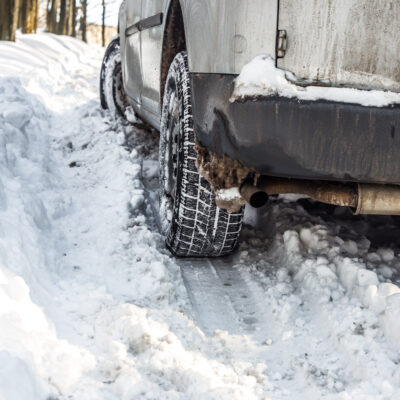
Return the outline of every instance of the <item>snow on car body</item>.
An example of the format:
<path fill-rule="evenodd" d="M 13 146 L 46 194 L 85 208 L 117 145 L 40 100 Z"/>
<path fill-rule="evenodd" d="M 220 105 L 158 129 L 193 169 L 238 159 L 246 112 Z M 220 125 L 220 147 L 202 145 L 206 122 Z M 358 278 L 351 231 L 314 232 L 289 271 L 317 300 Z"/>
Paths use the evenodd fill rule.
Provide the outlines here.
<path fill-rule="evenodd" d="M 243 200 L 259 206 L 268 199 L 259 193 L 275 194 L 300 191 L 328 203 L 351 206 L 355 212 L 393 214 L 400 213 L 400 194 L 396 188 L 388 190 L 383 184 L 400 184 L 400 164 L 397 159 L 400 142 L 400 69 L 400 7 L 397 2 L 377 0 L 304 1 L 274 0 L 150 0 L 124 0 L 119 15 L 120 48 L 124 102 L 132 106 L 139 116 L 161 132 L 162 170 L 163 194 L 171 200 L 161 201 L 161 212 L 165 211 L 172 252 L 181 255 L 222 255 L 230 252 L 235 246 L 241 222 Z M 261 54 L 266 61 L 264 73 L 272 66 L 271 75 L 257 83 L 258 71 L 245 78 Z M 223 192 L 233 187 L 240 187 L 241 198 L 225 201 Z M 176 207 L 190 192 L 195 204 Z M 173 104 L 180 133 L 173 134 Z M 174 249 L 177 240 L 185 241 L 185 250 Z M 271 187 L 268 177 L 283 178 Z M 224 245 L 215 247 L 214 242 L 219 234 Z M 176 239 L 175 233 L 183 230 L 186 239 Z M 231 215 L 225 210 L 234 211 L 234 227 L 230 228 Z M 199 215 L 208 214 L 200 224 L 196 222 Z M 171 69 L 175 71 L 174 82 L 170 83 Z M 272 91 L 269 84 L 275 80 L 276 88 Z M 164 206 L 169 201 L 173 203 L 167 211 Z M 214 191 L 223 195 L 215 200 Z M 180 120 L 189 117 L 189 123 Z"/>

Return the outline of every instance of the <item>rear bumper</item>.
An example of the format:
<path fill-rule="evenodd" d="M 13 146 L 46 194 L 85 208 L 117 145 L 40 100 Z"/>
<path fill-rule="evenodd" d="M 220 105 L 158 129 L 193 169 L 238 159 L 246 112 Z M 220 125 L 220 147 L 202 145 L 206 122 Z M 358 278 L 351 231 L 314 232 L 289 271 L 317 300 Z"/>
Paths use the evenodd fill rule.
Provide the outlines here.
<path fill-rule="evenodd" d="M 225 155 L 265 175 L 297 178 L 379 183 L 391 183 L 400 184 L 400 106 L 380 108 L 323 101 L 307 102 L 277 97 L 254 99 L 233 103 L 229 102 L 234 86 L 234 75 L 205 74 L 191 74 L 195 128 L 199 142 L 210 151 L 220 156 Z"/>

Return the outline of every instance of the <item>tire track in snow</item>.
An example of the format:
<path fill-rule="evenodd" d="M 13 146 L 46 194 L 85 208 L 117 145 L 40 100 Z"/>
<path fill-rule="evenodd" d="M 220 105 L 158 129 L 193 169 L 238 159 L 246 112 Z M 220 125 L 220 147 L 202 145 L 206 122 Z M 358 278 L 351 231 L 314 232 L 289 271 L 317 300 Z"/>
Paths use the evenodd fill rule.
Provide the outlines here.
<path fill-rule="evenodd" d="M 254 331 L 260 319 L 257 314 L 256 305 L 257 301 L 243 278 L 243 273 L 232 266 L 233 260 L 232 256 L 222 258 L 200 259 L 191 258 L 187 259 L 180 258 L 176 260 L 180 268 L 183 281 L 193 309 L 194 316 L 198 323 L 208 335 L 212 335 L 217 330 L 223 330 L 235 335 Z M 146 198 L 151 207 L 154 220 L 160 232 L 160 219 L 158 211 L 158 179 L 153 178 L 159 174 L 147 174 L 145 163 L 152 162 L 143 153 L 144 159 L 142 163 L 142 181 L 146 194 Z M 158 146 L 157 140 L 148 137 L 146 149 L 153 148 L 153 155 L 157 154 Z M 128 145 L 131 150 L 135 148 L 136 141 L 135 136 L 138 132 L 135 127 L 130 136 L 128 134 Z M 247 273 L 246 278 L 251 279 Z"/>
<path fill-rule="evenodd" d="M 211 335 L 217 330 L 224 330 L 232 334 L 239 334 L 243 332 L 239 323 L 239 317 L 230 296 L 226 292 L 217 272 L 212 262 L 208 260 L 188 260 L 178 260 L 185 286 L 194 311 L 195 317 L 198 323 L 207 334 Z"/>

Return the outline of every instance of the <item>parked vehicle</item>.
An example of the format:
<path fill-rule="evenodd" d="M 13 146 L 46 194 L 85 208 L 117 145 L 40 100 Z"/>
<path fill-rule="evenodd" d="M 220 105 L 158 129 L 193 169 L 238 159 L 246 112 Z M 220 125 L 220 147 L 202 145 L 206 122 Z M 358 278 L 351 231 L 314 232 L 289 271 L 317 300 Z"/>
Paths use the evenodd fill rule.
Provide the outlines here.
<path fill-rule="evenodd" d="M 395 102 L 382 106 L 373 102 L 369 105 L 323 98 L 308 100 L 280 95 L 264 96 L 250 95 L 234 99 L 235 81 L 244 66 L 260 54 L 272 56 L 277 69 L 288 71 L 287 78 L 298 88 L 353 88 L 371 97 L 385 91 L 400 92 L 400 3 L 396 1 L 370 0 L 196 0 L 124 0 L 119 15 L 119 36 L 108 45 L 102 68 L 100 93 L 102 107 L 123 115 L 127 106 L 132 106 L 138 116 L 160 132 L 160 209 L 167 246 L 176 256 L 223 256 L 233 251 L 239 238 L 243 214 L 243 205 L 247 202 L 254 206 L 262 206 L 272 194 L 301 193 L 327 203 L 351 207 L 355 213 L 400 214 L 400 163 L 400 107 Z"/>

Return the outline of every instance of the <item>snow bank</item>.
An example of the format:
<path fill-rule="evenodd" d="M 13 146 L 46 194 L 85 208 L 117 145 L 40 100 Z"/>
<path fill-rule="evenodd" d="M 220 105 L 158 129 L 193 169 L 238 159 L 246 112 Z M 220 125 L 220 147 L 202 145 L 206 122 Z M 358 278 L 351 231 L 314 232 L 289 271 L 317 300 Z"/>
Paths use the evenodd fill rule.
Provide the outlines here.
<path fill-rule="evenodd" d="M 158 185 L 157 140 L 152 135 L 121 124 L 100 110 L 98 98 L 98 74 L 103 51 L 70 38 L 41 34 L 18 37 L 17 44 L 0 43 L 0 400 L 77 399 L 81 400 L 194 399 L 258 400 L 264 393 L 268 380 L 262 373 L 265 367 L 230 359 L 229 351 L 225 356 L 226 333 L 219 333 L 210 341 L 193 321 L 179 267 L 166 250 L 162 238 L 158 233 L 153 205 L 157 202 L 155 191 L 148 188 L 146 184 Z"/>
<path fill-rule="evenodd" d="M 45 399 L 45 394 L 56 393 L 73 387 L 82 374 L 95 366 L 95 359 L 84 349 L 59 338 L 54 325 L 44 312 L 44 305 L 53 303 L 55 297 L 53 275 L 56 261 L 54 252 L 57 244 L 54 236 L 51 209 L 45 204 L 45 200 L 58 178 L 56 165 L 50 153 L 49 137 L 46 132 L 50 127 L 51 114 L 44 100 L 51 104 L 46 88 L 56 90 L 57 84 L 66 74 L 64 68 L 71 67 L 71 63 L 81 64 L 76 55 L 82 51 L 81 42 L 37 35 L 19 38 L 17 44 L 0 43 L 0 328 L 0 382 L 0 399 Z"/>
<path fill-rule="evenodd" d="M 400 103 L 400 94 L 398 93 L 373 90 L 369 91 L 347 88 L 321 87 L 313 86 L 302 87 L 294 84 L 296 80 L 295 76 L 289 72 L 275 67 L 275 60 L 269 56 L 258 56 L 248 64 L 244 66 L 238 78 L 236 78 L 234 91 L 231 100 L 233 102 L 247 97 L 270 96 L 279 96 L 289 98 L 293 98 L 306 101 L 325 100 L 338 102 L 359 104 L 365 106 L 382 107 Z"/>
<path fill-rule="evenodd" d="M 328 399 L 388 400 L 400 397 L 398 358 L 399 354 L 399 286 L 387 278 L 398 272 L 398 258 L 392 250 L 376 247 L 362 235 L 357 235 L 355 229 L 367 226 L 367 219 L 357 221 L 324 215 L 323 219 L 315 212 L 311 216 L 299 205 L 287 203 L 278 203 L 266 210 L 264 224 L 272 218 L 276 220 L 276 229 L 272 242 L 259 233 L 245 230 L 246 240 L 241 245 L 240 263 L 236 266 L 244 275 L 249 269 L 258 278 L 258 284 L 250 287 L 256 293 L 268 319 L 258 337 L 264 332 L 268 349 L 265 359 L 270 372 L 271 398 Z M 297 393 L 292 389 L 302 384 L 304 388 Z M 264 296 L 261 301 L 260 285 Z M 258 262 L 254 263 L 256 253 Z"/>
<path fill-rule="evenodd" d="M 367 307 L 380 318 L 385 334 L 395 349 L 400 351 L 400 331 L 398 323 L 400 315 L 400 288 L 393 283 L 381 281 L 384 277 L 379 278 L 377 272 L 372 269 L 368 269 L 366 264 L 357 259 L 343 256 L 343 252 L 349 255 L 358 256 L 367 250 L 365 240 L 358 244 L 352 241 L 350 245 L 339 238 L 332 239 L 324 228 L 317 226 L 313 229 L 303 228 L 299 233 L 289 230 L 284 233 L 283 237 L 289 263 L 296 266 L 295 279 L 299 279 L 302 283 L 302 288 L 313 294 L 319 291 L 319 302 L 327 303 L 332 299 L 337 299 L 343 296 L 341 292 L 344 288 L 350 297 L 356 296 L 366 308 Z M 381 256 L 377 255 L 374 264 L 381 266 L 385 259 L 392 262 L 393 258 L 388 257 L 388 250 L 381 249 Z M 319 256 L 314 260 L 308 256 L 316 252 Z M 302 253 L 308 254 L 304 260 Z"/>

